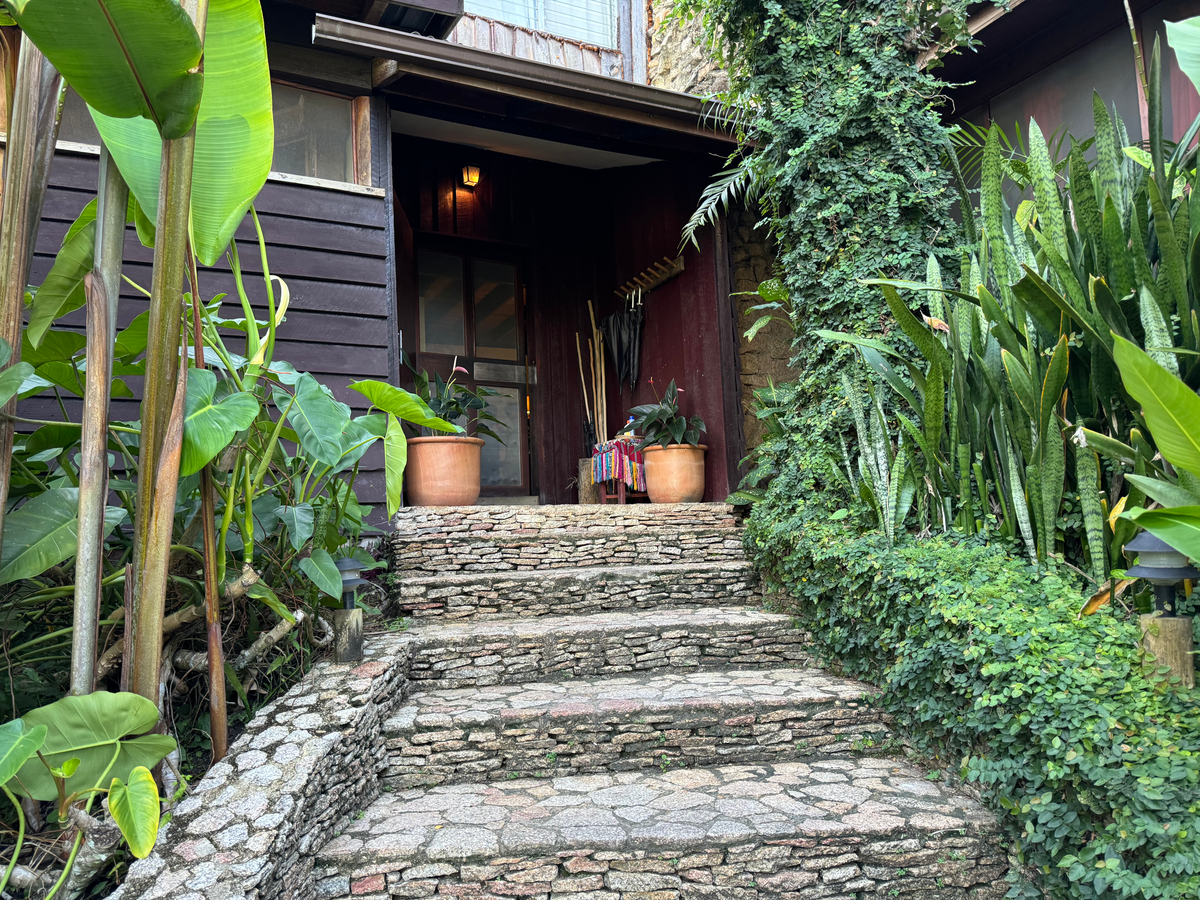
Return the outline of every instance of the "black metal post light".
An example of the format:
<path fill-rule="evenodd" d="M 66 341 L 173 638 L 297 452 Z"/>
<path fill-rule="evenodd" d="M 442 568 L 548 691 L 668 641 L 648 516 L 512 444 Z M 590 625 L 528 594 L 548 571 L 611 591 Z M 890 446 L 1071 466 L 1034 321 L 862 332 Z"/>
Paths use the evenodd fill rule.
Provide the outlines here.
<path fill-rule="evenodd" d="M 336 560 L 335 564 L 341 574 L 343 608 L 334 610 L 335 639 L 334 644 L 335 660 L 340 663 L 352 663 L 360 661 L 363 656 L 363 611 L 355 606 L 355 592 L 357 587 L 369 583 L 361 577 L 362 563 L 353 557 L 344 557 Z"/>
<path fill-rule="evenodd" d="M 1186 580 L 1200 579 L 1200 571 L 1190 564 L 1187 556 L 1148 532 L 1142 531 L 1124 550 L 1138 553 L 1137 564 L 1126 571 L 1128 576 L 1147 580 L 1152 584 L 1155 598 L 1155 612 L 1140 616 L 1143 649 L 1161 666 L 1166 666 L 1185 688 L 1195 687 L 1192 618 L 1178 615 L 1176 605 L 1178 585 Z"/>
<path fill-rule="evenodd" d="M 1138 555 L 1138 563 L 1127 571 L 1127 576 L 1145 579 L 1153 585 L 1156 610 L 1164 617 L 1172 617 L 1176 615 L 1177 586 L 1185 580 L 1200 579 L 1200 571 L 1190 565 L 1187 557 L 1151 533 L 1144 531 L 1125 546 L 1126 551 L 1135 551 Z"/>

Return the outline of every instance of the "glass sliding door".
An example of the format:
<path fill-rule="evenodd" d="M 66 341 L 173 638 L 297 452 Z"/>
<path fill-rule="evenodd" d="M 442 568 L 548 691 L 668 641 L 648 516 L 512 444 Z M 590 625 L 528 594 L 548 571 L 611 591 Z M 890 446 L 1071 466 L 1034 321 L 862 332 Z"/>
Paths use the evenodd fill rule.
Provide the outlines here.
<path fill-rule="evenodd" d="M 502 441 L 483 433 L 481 480 L 484 496 L 528 495 L 536 492 L 530 458 L 532 368 L 527 361 L 524 334 L 524 288 L 518 260 L 491 253 L 461 251 L 443 241 L 434 246 L 420 248 L 417 253 L 418 308 L 419 318 L 418 341 L 415 363 L 417 368 L 449 378 L 455 363 L 467 372 L 455 375 L 458 381 L 473 388 L 484 385 L 497 393 L 488 399 L 488 411 L 500 421 L 485 423 Z"/>

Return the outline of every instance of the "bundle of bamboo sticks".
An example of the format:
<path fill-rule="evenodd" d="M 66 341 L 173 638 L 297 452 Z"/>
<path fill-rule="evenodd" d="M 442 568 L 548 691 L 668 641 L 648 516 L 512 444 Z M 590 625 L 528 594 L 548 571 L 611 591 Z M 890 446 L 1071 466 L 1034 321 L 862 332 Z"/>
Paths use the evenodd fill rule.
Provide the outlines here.
<path fill-rule="evenodd" d="M 588 305 L 591 328 L 591 335 L 588 340 L 591 381 L 590 389 L 585 373 L 580 335 L 576 334 L 580 377 L 584 397 L 585 409 L 588 425 L 596 443 L 607 442 L 607 427 L 606 369 L 603 332 L 597 327 L 593 304 L 589 299 Z"/>

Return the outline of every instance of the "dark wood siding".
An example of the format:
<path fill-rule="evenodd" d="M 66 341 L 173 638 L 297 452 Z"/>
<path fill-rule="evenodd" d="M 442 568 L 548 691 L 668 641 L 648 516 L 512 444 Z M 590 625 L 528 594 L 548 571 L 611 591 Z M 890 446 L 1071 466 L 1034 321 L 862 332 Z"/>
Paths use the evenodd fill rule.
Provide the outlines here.
<path fill-rule="evenodd" d="M 347 385 L 361 378 L 394 380 L 395 368 L 389 353 L 389 341 L 394 330 L 387 204 L 384 197 L 271 181 L 255 201 L 268 247 L 268 262 L 272 273 L 287 281 L 292 301 L 277 338 L 276 355 L 330 386 L 335 395 L 358 413 L 365 411 L 366 400 Z M 54 162 L 30 279 L 38 285 L 49 271 L 66 229 L 95 193 L 99 161 L 93 156 L 59 153 Z M 257 315 L 266 318 L 266 296 L 254 227 L 249 218 L 236 233 L 246 287 Z M 231 273 L 225 261 L 200 271 L 201 292 L 206 299 L 224 291 L 230 295 L 225 314 L 232 317 L 240 310 Z M 382 449 L 376 447 L 364 458 L 358 483 L 360 498 L 375 505 L 383 503 Z M 153 251 L 142 246 L 131 227 L 126 236 L 125 275 L 143 286 L 149 286 Z M 145 297 L 127 284 L 122 291 L 119 324 L 123 327 L 149 306 Z M 31 399 L 22 404 L 22 414 L 35 418 L 60 419 L 57 403 L 52 396 Z M 112 409 L 116 418 L 136 419 L 139 414 L 135 400 L 115 400 Z M 57 327 L 84 330 L 82 309 L 66 317 Z M 80 400 L 66 400 L 68 412 L 77 420 Z M 140 384 L 130 385 L 140 396 Z"/>

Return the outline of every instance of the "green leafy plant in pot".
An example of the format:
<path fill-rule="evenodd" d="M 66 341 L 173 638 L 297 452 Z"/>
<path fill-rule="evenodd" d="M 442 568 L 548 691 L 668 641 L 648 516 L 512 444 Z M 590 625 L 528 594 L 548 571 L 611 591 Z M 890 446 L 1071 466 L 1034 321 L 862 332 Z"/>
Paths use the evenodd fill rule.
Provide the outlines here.
<path fill-rule="evenodd" d="M 699 443 L 701 434 L 706 432 L 706 426 L 699 416 L 686 417 L 679 409 L 679 396 L 682 392 L 673 379 L 656 403 L 637 406 L 630 410 L 633 430 L 642 436 L 638 448 L 644 452 L 647 492 L 652 503 L 696 502 L 702 499 L 705 487 L 704 469 L 706 446 Z M 658 398 L 652 377 L 649 381 Z"/>
<path fill-rule="evenodd" d="M 498 392 L 482 385 L 472 389 L 458 381 L 458 374 L 469 374 L 456 360 L 448 380 L 435 373 L 431 378 L 427 372 L 413 370 L 416 393 L 438 418 L 452 424 L 462 419 L 467 427 L 474 425 L 474 434 L 433 434 L 424 429 L 422 435 L 408 439 L 408 465 L 407 482 L 409 502 L 417 506 L 462 506 L 476 504 L 481 490 L 481 454 L 485 435 L 503 444 L 503 440 L 487 423 L 506 428 L 488 409 L 487 399 Z"/>

